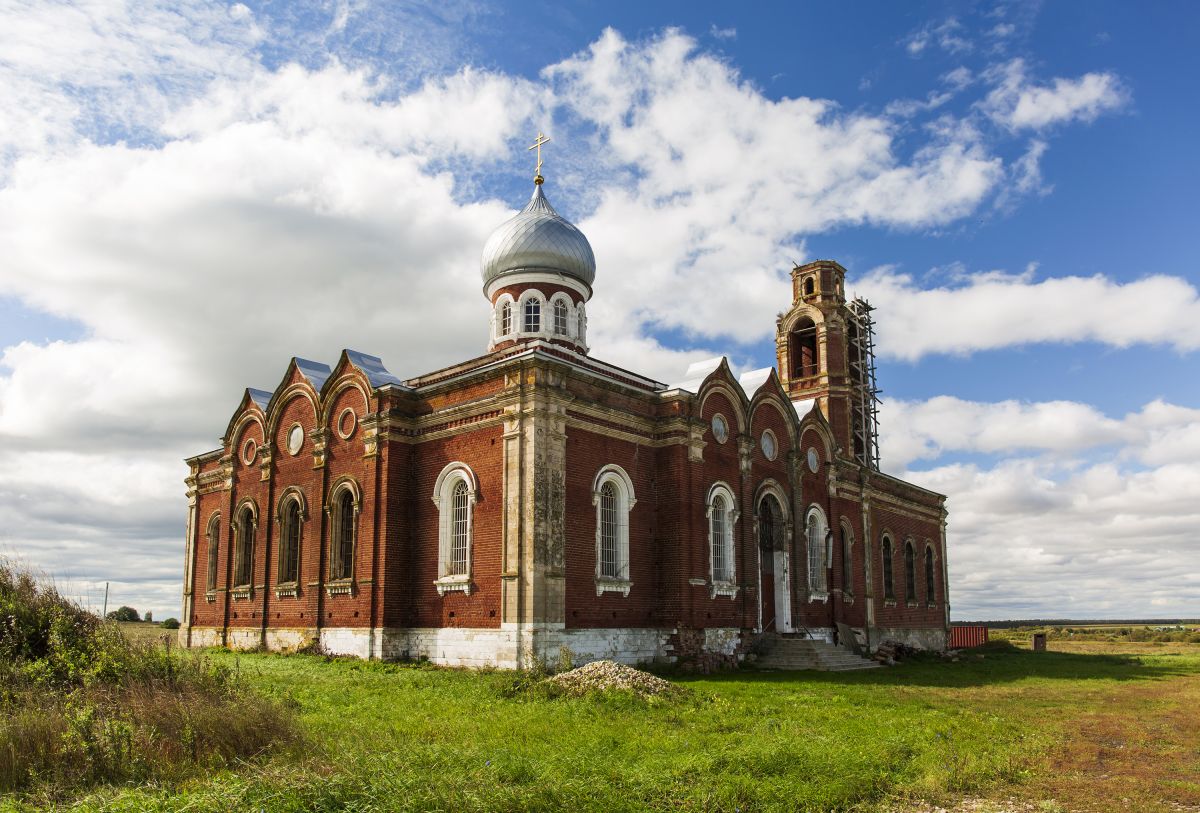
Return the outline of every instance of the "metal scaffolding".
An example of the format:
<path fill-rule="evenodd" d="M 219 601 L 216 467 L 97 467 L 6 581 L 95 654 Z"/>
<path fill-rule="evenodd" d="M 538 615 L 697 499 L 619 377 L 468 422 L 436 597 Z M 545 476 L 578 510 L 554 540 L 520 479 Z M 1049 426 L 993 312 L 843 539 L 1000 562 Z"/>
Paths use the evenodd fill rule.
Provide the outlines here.
<path fill-rule="evenodd" d="M 848 346 L 849 374 L 851 386 L 851 412 L 853 451 L 856 458 L 861 464 L 875 470 L 879 470 L 879 454 L 877 441 L 879 390 L 876 385 L 876 374 L 874 344 L 874 323 L 870 313 L 875 309 L 863 298 L 855 298 L 847 306 L 850 317 L 848 327 Z"/>

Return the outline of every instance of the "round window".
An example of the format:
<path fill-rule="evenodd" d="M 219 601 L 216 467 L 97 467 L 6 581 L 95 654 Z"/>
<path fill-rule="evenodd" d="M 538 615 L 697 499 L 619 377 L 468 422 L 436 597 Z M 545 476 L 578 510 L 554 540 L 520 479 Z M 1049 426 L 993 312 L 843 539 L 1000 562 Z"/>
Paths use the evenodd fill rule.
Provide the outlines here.
<path fill-rule="evenodd" d="M 257 450 L 257 445 L 253 439 L 247 439 L 242 448 L 242 460 L 244 464 L 248 466 L 253 464 Z"/>
<path fill-rule="evenodd" d="M 819 460 L 818 455 L 815 449 L 810 447 L 807 452 L 807 463 L 811 472 L 816 473 L 819 468 Z"/>
<path fill-rule="evenodd" d="M 728 426 L 725 418 L 720 414 L 716 414 L 712 419 L 711 425 L 713 436 L 718 443 L 724 443 L 728 438 Z"/>
<path fill-rule="evenodd" d="M 778 452 L 775 436 L 771 430 L 765 430 L 761 437 L 761 448 L 764 455 L 768 460 L 775 460 Z"/>
<path fill-rule="evenodd" d="M 294 456 L 300 453 L 303 446 L 304 438 L 304 432 L 302 426 L 297 423 L 290 428 L 287 438 L 287 448 L 290 454 Z"/>
<path fill-rule="evenodd" d="M 348 439 L 353 434 L 356 427 L 356 416 L 352 408 L 348 407 L 341 412 L 338 421 L 338 430 L 339 436 L 343 439 Z"/>

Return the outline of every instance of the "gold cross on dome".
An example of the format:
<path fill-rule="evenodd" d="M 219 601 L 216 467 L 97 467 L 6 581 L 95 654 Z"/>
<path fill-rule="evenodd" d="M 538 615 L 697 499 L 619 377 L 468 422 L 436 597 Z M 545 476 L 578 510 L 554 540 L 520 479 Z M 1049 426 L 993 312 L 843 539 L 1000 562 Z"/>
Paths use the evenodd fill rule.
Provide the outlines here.
<path fill-rule="evenodd" d="M 539 185 L 545 181 L 541 174 L 542 161 L 541 156 L 541 146 L 552 140 L 539 131 L 535 142 L 526 149 L 531 150 L 537 149 L 537 164 L 535 170 L 535 183 Z"/>

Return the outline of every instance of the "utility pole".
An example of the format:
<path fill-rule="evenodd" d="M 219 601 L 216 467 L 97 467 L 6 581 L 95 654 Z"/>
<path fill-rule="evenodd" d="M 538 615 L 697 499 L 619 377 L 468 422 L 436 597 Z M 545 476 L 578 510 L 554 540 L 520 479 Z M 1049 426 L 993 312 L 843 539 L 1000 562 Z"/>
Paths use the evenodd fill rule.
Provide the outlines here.
<path fill-rule="evenodd" d="M 103 605 L 102 619 L 107 619 L 107 606 L 109 590 L 109 582 L 106 581 L 105 593 Z"/>

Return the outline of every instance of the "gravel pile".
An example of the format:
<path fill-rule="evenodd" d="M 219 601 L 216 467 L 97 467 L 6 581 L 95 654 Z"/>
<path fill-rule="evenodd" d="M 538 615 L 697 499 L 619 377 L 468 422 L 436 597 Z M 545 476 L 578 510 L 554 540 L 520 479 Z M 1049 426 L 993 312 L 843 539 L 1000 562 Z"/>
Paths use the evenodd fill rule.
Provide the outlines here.
<path fill-rule="evenodd" d="M 618 689 L 630 691 L 640 696 L 662 695 L 678 691 L 680 688 L 666 680 L 634 668 L 608 660 L 600 660 L 548 678 L 549 681 L 561 687 L 571 694 L 580 695 L 597 690 Z"/>

